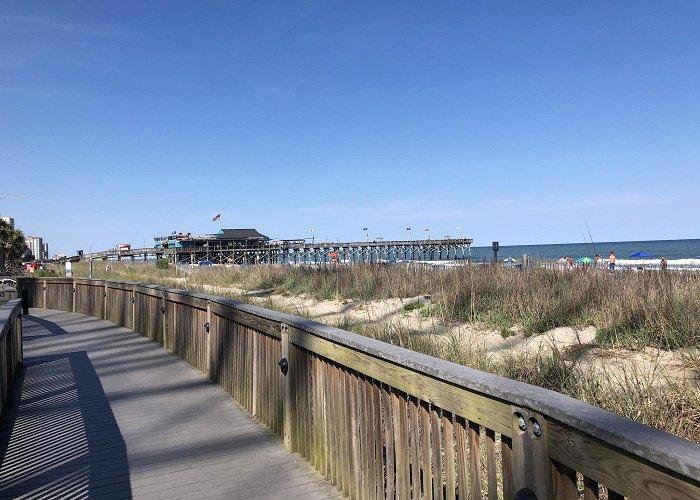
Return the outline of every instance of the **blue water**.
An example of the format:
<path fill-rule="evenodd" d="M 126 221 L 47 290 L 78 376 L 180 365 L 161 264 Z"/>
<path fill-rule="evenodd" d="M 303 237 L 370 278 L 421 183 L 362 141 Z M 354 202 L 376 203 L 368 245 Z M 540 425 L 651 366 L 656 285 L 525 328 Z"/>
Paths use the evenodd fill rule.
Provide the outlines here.
<path fill-rule="evenodd" d="M 569 256 L 574 259 L 586 256 L 592 257 L 597 253 L 605 259 L 612 250 L 618 259 L 627 259 L 632 254 L 639 252 L 647 252 L 651 258 L 683 259 L 700 257 L 700 239 L 684 239 L 682 240 L 666 240 L 582 243 L 562 244 L 528 245 L 500 246 L 498 253 L 499 261 L 509 257 L 520 259 L 525 253 L 530 258 L 546 260 L 555 260 L 565 256 Z M 472 247 L 472 256 L 478 260 L 489 260 L 493 258 L 491 246 L 486 247 Z"/>

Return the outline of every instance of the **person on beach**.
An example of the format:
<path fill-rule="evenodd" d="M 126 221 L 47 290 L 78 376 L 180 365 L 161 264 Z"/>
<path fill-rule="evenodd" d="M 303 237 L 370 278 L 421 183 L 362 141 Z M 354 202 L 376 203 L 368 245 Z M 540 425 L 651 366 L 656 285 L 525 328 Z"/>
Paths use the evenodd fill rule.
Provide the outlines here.
<path fill-rule="evenodd" d="M 668 266 L 668 262 L 666 257 L 662 257 L 660 264 L 661 266 L 662 271 L 666 271 Z"/>
<path fill-rule="evenodd" d="M 610 272 L 613 272 L 615 269 L 615 265 L 616 259 L 615 255 L 613 251 L 611 251 L 609 255 L 609 263 L 608 268 Z"/>
<path fill-rule="evenodd" d="M 593 259 L 594 259 L 594 267 L 596 267 L 596 269 L 599 265 L 600 259 L 601 261 L 601 256 L 597 253 L 596 253 Z"/>

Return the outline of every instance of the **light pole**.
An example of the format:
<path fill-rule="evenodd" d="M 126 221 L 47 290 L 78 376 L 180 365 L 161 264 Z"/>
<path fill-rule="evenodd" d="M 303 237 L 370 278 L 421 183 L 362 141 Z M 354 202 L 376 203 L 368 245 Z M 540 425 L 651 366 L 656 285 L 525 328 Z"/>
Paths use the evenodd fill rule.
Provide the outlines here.
<path fill-rule="evenodd" d="M 411 227 L 408 227 L 406 228 L 409 233 L 409 242 L 411 239 Z"/>
<path fill-rule="evenodd" d="M 368 228 L 366 227 L 364 227 L 363 230 L 365 233 L 366 238 L 366 242 L 370 241 L 369 240 L 368 233 Z"/>
<path fill-rule="evenodd" d="M 313 245 L 315 241 L 314 230 L 312 227 L 310 230 L 309 228 L 309 232 L 311 232 L 312 236 L 312 245 Z"/>

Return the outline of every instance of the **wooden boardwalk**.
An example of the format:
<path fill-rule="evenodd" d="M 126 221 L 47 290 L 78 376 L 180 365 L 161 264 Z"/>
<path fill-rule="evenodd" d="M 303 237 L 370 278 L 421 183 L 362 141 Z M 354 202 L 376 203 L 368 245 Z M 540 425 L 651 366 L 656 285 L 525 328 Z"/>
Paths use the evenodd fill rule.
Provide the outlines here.
<path fill-rule="evenodd" d="M 23 318 L 24 332 L 25 372 L 17 390 L 16 402 L 21 402 L 7 415 L 0 428 L 0 498 L 224 498 L 228 499 L 304 497 L 310 499 L 339 498 L 337 490 L 322 478 L 300 457 L 285 450 L 281 440 L 240 409 L 223 391 L 179 358 L 130 330 L 84 315 L 33 308 L 30 315 Z"/>

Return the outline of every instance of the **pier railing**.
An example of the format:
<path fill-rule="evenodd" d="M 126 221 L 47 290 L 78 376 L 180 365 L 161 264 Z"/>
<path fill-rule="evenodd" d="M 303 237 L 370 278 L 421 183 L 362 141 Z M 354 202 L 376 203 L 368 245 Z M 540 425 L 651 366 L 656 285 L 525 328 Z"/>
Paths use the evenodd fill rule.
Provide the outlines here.
<path fill-rule="evenodd" d="M 22 306 L 21 300 L 14 299 L 0 306 L 0 419 L 4 418 L 6 411 L 14 405 L 13 397 L 15 381 L 19 368 L 23 361 L 21 316 Z"/>
<path fill-rule="evenodd" d="M 89 314 L 132 329 L 176 353 L 229 393 L 238 403 L 284 439 L 284 445 L 305 458 L 350 498 L 416 498 L 432 499 L 501 498 L 614 499 L 629 498 L 700 499 L 700 446 L 549 390 L 502 378 L 307 320 L 218 297 L 144 284 L 82 279 L 20 279 L 18 289 L 27 289 L 32 306 Z"/>

